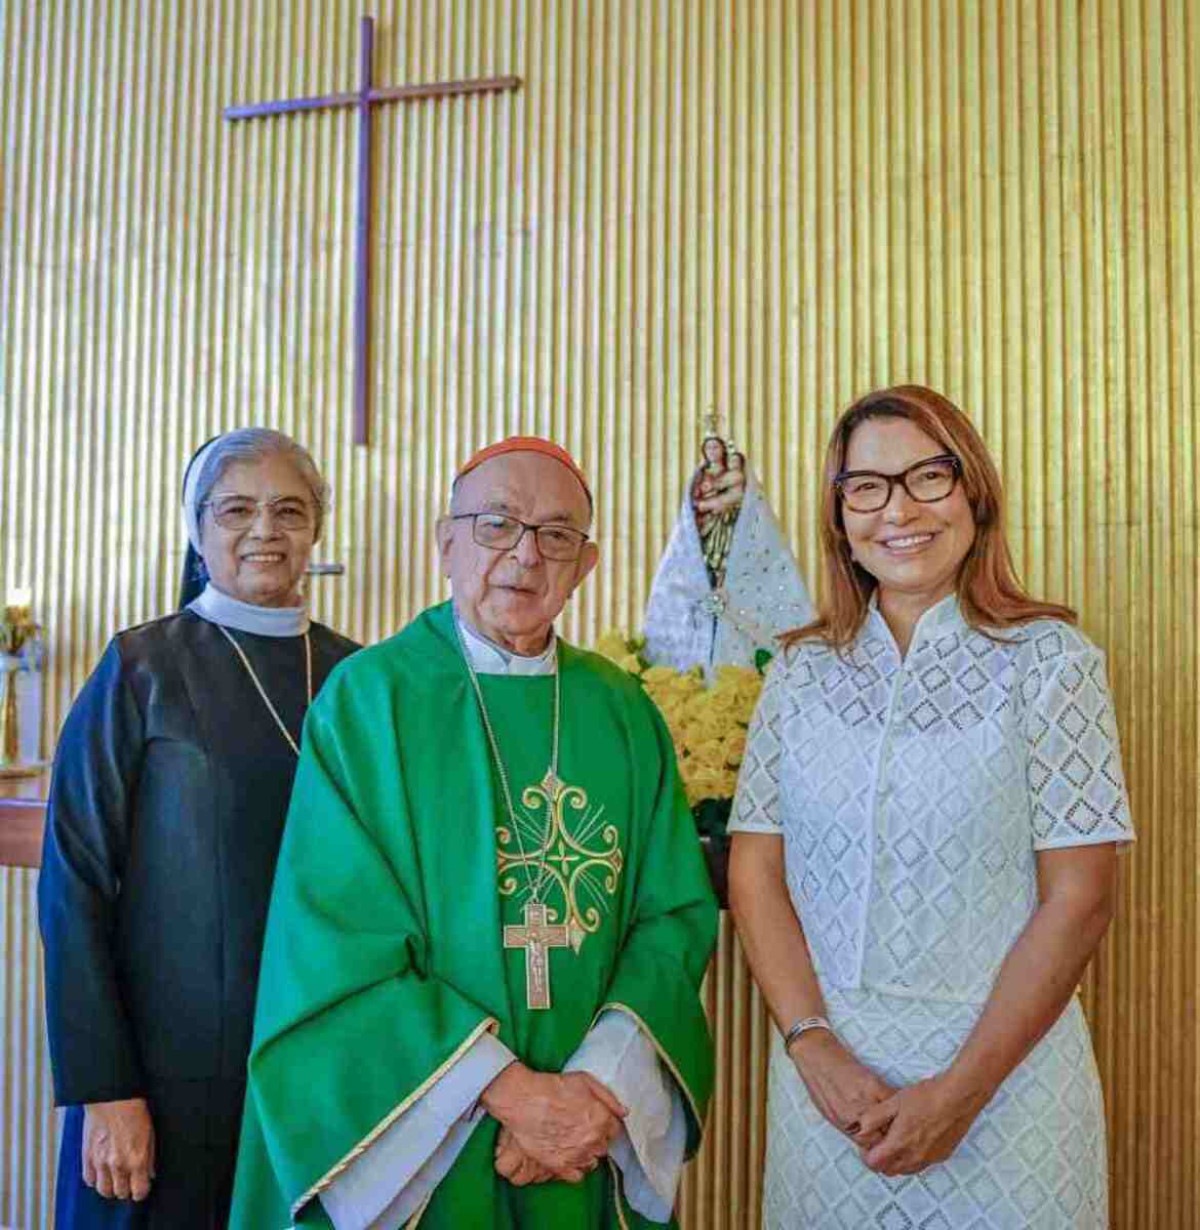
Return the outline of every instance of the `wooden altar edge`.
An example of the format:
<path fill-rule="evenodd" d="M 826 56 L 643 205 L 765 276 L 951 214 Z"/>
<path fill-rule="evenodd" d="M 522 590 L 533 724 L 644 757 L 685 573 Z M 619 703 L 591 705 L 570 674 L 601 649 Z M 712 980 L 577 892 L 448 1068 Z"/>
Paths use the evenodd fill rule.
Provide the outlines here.
<path fill-rule="evenodd" d="M 47 776 L 43 775 L 37 778 L 0 781 L 0 867 L 9 867 L 35 869 L 40 868 L 46 809 Z"/>

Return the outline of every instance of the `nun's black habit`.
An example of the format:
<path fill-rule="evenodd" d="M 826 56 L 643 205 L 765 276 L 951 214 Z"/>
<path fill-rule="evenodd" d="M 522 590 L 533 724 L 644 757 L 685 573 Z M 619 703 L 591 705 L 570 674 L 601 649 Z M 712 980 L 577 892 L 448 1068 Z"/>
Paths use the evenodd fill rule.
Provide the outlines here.
<path fill-rule="evenodd" d="M 186 1230 L 224 1226 L 231 1190 L 252 1026 L 260 944 L 296 759 L 220 625 L 189 609 L 116 635 L 75 701 L 61 735 L 54 766 L 38 895 L 45 954 L 47 1016 L 56 1101 L 68 1108 L 58 1176 L 57 1223 L 61 1230 L 125 1227 Z M 156 1175 L 149 1198 L 141 1203 L 103 1199 L 81 1181 L 83 1104 L 145 1097 L 155 1129 Z M 298 743 L 307 697 L 304 637 L 259 635 L 231 629 L 290 734 Z M 310 627 L 314 692 L 356 644 L 314 623 Z"/>

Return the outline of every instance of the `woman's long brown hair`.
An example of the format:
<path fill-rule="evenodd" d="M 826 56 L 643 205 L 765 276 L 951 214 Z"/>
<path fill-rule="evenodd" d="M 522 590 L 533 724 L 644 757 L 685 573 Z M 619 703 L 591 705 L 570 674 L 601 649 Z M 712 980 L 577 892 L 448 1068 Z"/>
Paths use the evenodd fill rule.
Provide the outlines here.
<path fill-rule="evenodd" d="M 1018 579 L 1003 530 L 1003 496 L 999 475 L 983 440 L 967 416 L 941 394 L 920 385 L 902 385 L 870 393 L 850 406 L 836 424 L 828 447 L 821 516 L 822 565 L 825 583 L 815 620 L 786 634 L 780 639 L 785 649 L 803 640 L 820 639 L 839 651 L 854 641 L 866 618 L 876 579 L 853 559 L 844 526 L 840 496 L 833 481 L 844 468 L 850 437 L 859 425 L 872 418 L 901 418 L 910 421 L 961 461 L 961 481 L 974 517 L 977 534 L 961 567 L 956 582 L 958 602 L 968 624 L 982 631 L 1016 626 L 1042 617 L 1076 622 L 1072 608 L 1031 598 Z"/>

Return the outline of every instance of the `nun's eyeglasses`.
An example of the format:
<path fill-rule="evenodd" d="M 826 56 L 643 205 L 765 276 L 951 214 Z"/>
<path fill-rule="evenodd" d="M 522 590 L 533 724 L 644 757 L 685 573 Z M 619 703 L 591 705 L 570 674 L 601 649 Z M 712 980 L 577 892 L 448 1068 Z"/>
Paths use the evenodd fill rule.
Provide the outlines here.
<path fill-rule="evenodd" d="M 204 501 L 201 507 L 211 508 L 214 521 L 223 529 L 238 531 L 249 529 L 257 518 L 260 509 L 267 510 L 271 523 L 283 530 L 297 531 L 309 528 L 313 525 L 312 510 L 304 501 L 291 497 L 278 497 L 272 500 L 255 501 L 246 496 L 228 495 Z"/>
<path fill-rule="evenodd" d="M 962 467 L 960 459 L 955 454 L 943 454 L 921 460 L 900 473 L 888 474 L 863 470 L 841 472 L 833 481 L 845 507 L 854 512 L 865 513 L 880 511 L 887 506 L 896 485 L 900 485 L 916 503 L 935 503 L 950 495 L 960 478 Z"/>

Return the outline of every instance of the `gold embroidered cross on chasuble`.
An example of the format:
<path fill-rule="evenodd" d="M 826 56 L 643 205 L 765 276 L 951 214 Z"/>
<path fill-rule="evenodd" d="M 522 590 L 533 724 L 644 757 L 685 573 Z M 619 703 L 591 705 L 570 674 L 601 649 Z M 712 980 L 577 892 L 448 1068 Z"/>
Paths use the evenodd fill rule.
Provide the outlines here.
<path fill-rule="evenodd" d="M 504 926 L 504 947 L 526 949 L 526 1004 L 531 1011 L 551 1008 L 550 949 L 569 947 L 578 954 L 587 935 L 595 933 L 616 892 L 624 862 L 617 825 L 604 821 L 604 807 L 591 807 L 585 789 L 564 783 L 550 770 L 540 783 L 526 787 L 521 796 L 522 811 L 513 813 L 511 824 L 497 826 L 497 863 L 500 895 L 509 898 L 523 888 L 529 894 L 523 910 L 524 923 Z M 568 812 L 577 823 L 568 824 Z M 537 843 L 531 849 L 526 840 Z"/>

